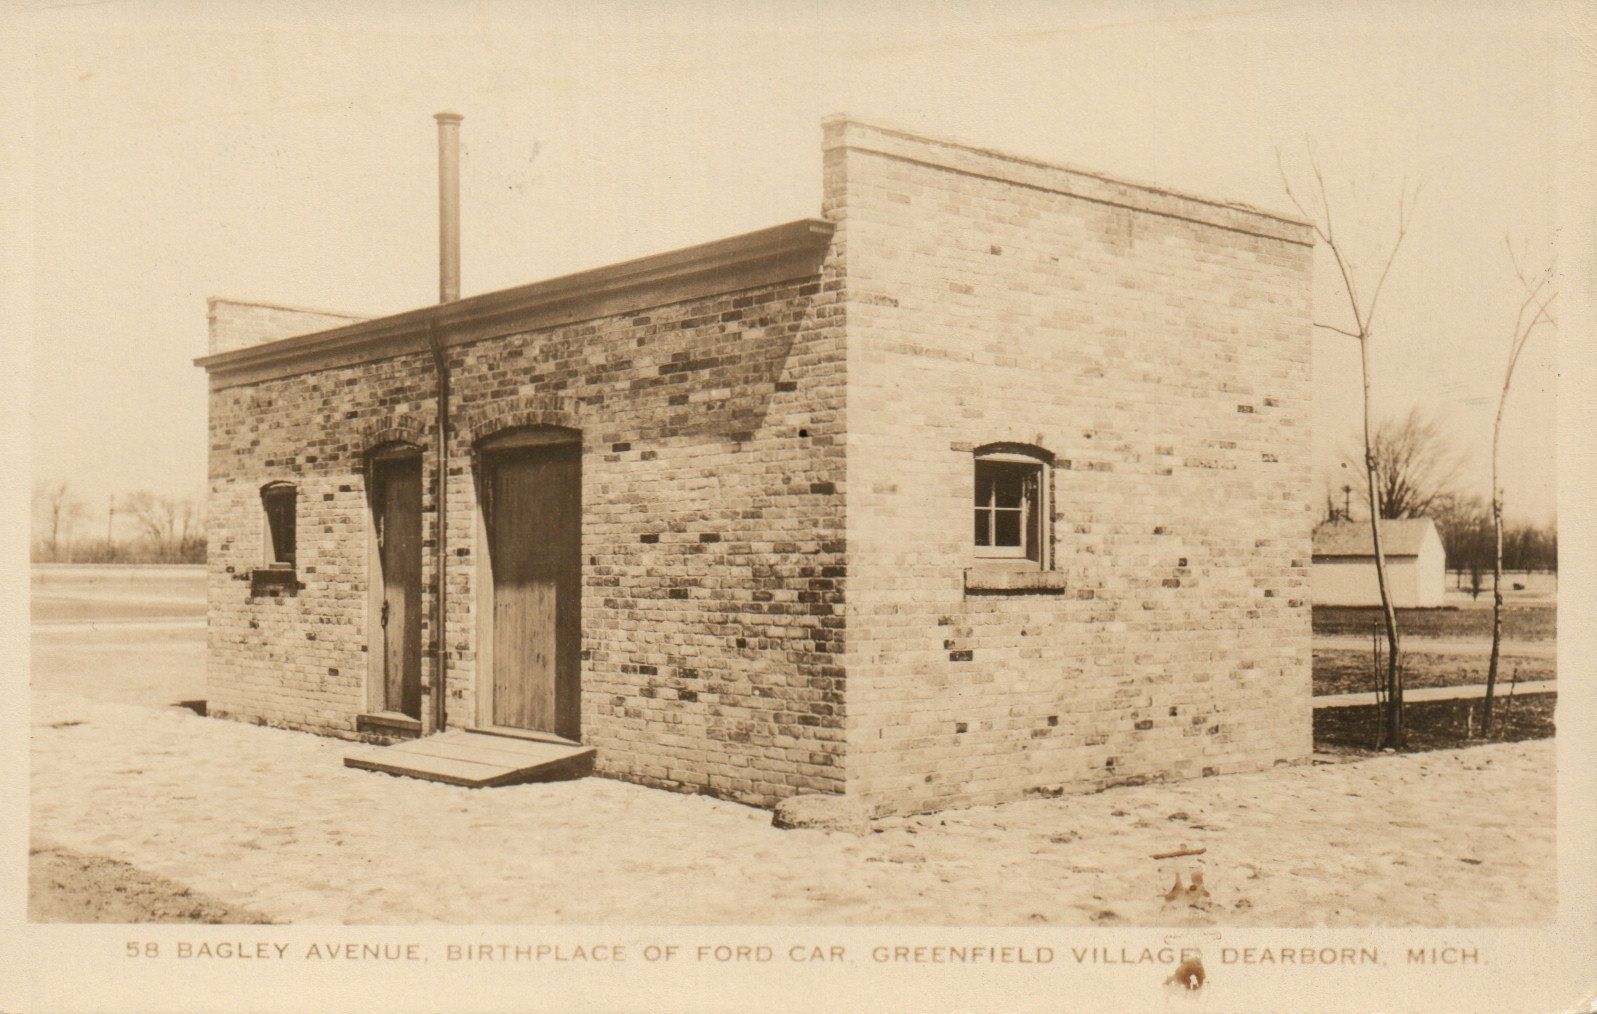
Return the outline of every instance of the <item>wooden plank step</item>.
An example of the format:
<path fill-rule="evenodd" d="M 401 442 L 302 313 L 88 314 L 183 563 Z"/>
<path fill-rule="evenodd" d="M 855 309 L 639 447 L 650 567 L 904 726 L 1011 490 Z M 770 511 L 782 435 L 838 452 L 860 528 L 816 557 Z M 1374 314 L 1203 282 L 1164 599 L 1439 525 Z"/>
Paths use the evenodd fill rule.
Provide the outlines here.
<path fill-rule="evenodd" d="M 344 764 L 349 767 L 470 787 L 486 787 L 584 776 L 590 772 L 596 749 L 591 747 L 513 740 L 460 730 L 381 747 L 361 747 L 345 755 Z"/>
<path fill-rule="evenodd" d="M 415 755 L 443 757 L 506 766 L 523 766 L 561 760 L 568 756 L 573 748 L 533 743 L 518 744 L 506 747 L 499 744 L 513 741 L 487 737 L 467 739 L 448 734 L 409 741 L 386 748 L 389 756 L 404 756 Z"/>
<path fill-rule="evenodd" d="M 508 739 L 571 746 L 579 745 L 575 741 L 549 733 L 503 726 L 474 726 L 464 730 L 472 733 Z"/>

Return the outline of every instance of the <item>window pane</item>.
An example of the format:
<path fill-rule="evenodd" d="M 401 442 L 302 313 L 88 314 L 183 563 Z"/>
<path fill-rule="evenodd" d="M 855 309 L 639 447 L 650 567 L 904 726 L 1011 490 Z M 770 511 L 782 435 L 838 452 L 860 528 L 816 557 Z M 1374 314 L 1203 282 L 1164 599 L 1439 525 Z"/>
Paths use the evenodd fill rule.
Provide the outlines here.
<path fill-rule="evenodd" d="M 978 507 L 975 511 L 975 546 L 990 546 L 989 525 L 989 512 Z"/>
<path fill-rule="evenodd" d="M 296 555 L 295 534 L 295 491 L 291 488 L 269 490 L 263 496 L 267 517 L 271 542 L 273 563 L 294 564 Z"/>
<path fill-rule="evenodd" d="M 995 470 L 994 481 L 995 505 L 999 507 L 1018 508 L 1021 504 L 1024 491 L 1026 472 L 1023 466 L 1004 466 Z"/>
<path fill-rule="evenodd" d="M 994 545 L 1005 547 L 1021 547 L 1021 512 L 1017 510 L 998 510 L 994 512 Z"/>
<path fill-rule="evenodd" d="M 1034 477 L 1028 484 L 1028 509 L 1026 513 L 1025 551 L 1026 558 L 1041 562 L 1042 531 L 1040 505 L 1038 494 L 1038 483 Z"/>

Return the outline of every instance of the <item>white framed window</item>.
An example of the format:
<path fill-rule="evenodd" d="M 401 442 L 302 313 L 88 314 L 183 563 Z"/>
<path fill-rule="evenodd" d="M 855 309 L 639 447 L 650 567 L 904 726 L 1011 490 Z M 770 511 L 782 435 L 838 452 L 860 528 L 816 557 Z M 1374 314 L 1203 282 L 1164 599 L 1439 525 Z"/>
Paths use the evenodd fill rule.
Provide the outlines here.
<path fill-rule="evenodd" d="M 1047 490 L 1047 454 L 1022 445 L 998 444 L 978 448 L 974 456 L 973 553 L 977 559 L 1028 562 L 1046 568 L 1049 536 Z"/>

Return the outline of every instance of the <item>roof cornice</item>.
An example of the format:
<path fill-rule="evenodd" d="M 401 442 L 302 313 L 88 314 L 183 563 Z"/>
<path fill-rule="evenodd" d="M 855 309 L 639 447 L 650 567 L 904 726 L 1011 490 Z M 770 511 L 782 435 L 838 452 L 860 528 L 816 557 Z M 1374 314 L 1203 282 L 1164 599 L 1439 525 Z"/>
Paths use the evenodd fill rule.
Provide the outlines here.
<path fill-rule="evenodd" d="M 1235 202 L 1215 200 L 941 138 L 928 137 L 902 129 L 837 114 L 823 120 L 823 149 L 846 149 L 901 162 L 1140 212 L 1303 246 L 1313 246 L 1315 236 L 1309 223 Z"/>
<path fill-rule="evenodd" d="M 802 219 L 753 232 L 521 286 L 198 358 L 193 362 L 209 372 L 213 389 L 381 359 L 427 349 L 429 334 L 435 332 L 447 347 L 507 334 L 552 327 L 818 273 L 834 227 L 823 219 Z"/>

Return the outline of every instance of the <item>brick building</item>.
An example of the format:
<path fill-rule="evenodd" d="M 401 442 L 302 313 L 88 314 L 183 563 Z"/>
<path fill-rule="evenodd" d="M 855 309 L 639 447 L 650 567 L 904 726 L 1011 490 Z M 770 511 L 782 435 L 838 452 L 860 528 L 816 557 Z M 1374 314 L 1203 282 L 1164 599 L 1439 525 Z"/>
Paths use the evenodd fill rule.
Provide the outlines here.
<path fill-rule="evenodd" d="M 1310 754 L 1310 229 L 1279 217 L 834 117 L 824 123 L 822 216 L 679 251 L 369 321 L 213 300 L 210 372 L 210 709 L 215 715 L 380 742 L 464 727 L 527 729 L 595 746 L 599 774 L 769 806 L 795 793 L 849 794 L 880 815 L 1266 767 Z M 439 543 L 440 374 L 447 374 L 445 538 Z"/>

